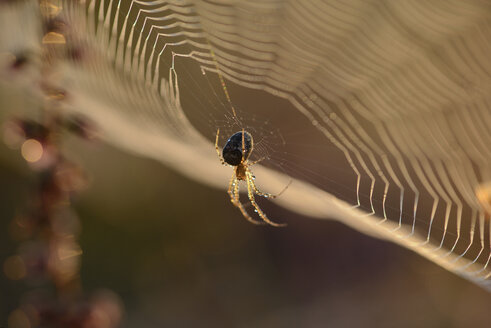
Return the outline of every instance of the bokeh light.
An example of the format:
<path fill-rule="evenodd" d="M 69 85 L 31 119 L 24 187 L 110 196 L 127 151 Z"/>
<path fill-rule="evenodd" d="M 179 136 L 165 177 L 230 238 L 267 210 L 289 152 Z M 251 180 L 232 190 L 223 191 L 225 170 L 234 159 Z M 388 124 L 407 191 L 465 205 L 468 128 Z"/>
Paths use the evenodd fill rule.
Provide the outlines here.
<path fill-rule="evenodd" d="M 29 319 L 25 312 L 20 309 L 17 309 L 12 312 L 11 313 L 8 318 L 8 327 L 11 328 L 30 328 L 31 324 Z"/>
<path fill-rule="evenodd" d="M 487 213 L 489 215 L 491 215 L 491 182 L 487 182 L 489 183 L 484 183 L 480 185 L 476 188 L 476 196 L 480 203 L 482 207 Z"/>
<path fill-rule="evenodd" d="M 16 255 L 9 257 L 4 261 L 3 268 L 6 277 L 12 280 L 19 280 L 25 277 L 26 275 L 26 267 L 24 261 L 20 256 Z"/>
<path fill-rule="evenodd" d="M 40 160 L 42 157 L 44 150 L 42 144 L 38 141 L 34 139 L 28 139 L 26 140 L 25 140 L 21 147 L 21 153 L 23 157 L 27 162 L 34 163 Z"/>

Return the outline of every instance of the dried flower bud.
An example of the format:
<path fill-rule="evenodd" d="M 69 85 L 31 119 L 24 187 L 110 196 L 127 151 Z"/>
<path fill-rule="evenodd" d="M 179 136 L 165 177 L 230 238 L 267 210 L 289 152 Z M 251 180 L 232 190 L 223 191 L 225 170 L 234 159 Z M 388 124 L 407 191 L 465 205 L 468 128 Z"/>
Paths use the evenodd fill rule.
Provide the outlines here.
<path fill-rule="evenodd" d="M 80 115 L 73 115 L 67 118 L 66 117 L 64 124 L 67 129 L 78 136 L 90 140 L 95 139 L 96 135 L 96 128 L 93 122 L 86 118 Z"/>
<path fill-rule="evenodd" d="M 20 70 L 25 67 L 28 62 L 28 58 L 26 54 L 18 54 L 18 56 L 17 54 L 12 62 L 11 61 L 10 67 L 11 69 L 16 71 Z"/>
<path fill-rule="evenodd" d="M 27 139 L 35 139 L 42 143 L 47 139 L 49 134 L 49 130 L 43 125 L 37 122 L 32 120 L 20 119 L 13 119 L 5 123 L 4 128 L 4 141 L 9 145 L 19 145 Z"/>
<path fill-rule="evenodd" d="M 55 18 L 48 20 L 45 25 L 45 30 L 47 33 L 50 32 L 62 33 L 62 34 L 66 33 L 68 26 L 68 24 L 62 19 L 58 17 L 55 17 Z"/>
<path fill-rule="evenodd" d="M 86 188 L 88 184 L 88 179 L 85 173 L 81 168 L 81 167 L 69 162 L 63 162 L 55 168 L 54 176 L 54 180 L 58 187 L 63 191 L 67 192 L 78 191 L 82 190 Z"/>

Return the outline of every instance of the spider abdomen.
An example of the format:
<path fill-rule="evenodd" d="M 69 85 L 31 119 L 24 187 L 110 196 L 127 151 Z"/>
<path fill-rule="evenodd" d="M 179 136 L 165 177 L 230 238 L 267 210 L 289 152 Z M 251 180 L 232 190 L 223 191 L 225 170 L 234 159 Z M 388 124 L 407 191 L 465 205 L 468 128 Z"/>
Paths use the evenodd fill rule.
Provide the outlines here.
<path fill-rule="evenodd" d="M 244 131 L 244 136 L 242 131 L 241 131 L 234 134 L 229 138 L 222 151 L 223 158 L 226 163 L 233 166 L 237 166 L 241 164 L 242 160 L 247 160 L 251 152 L 253 146 L 253 142 L 252 137 L 248 132 Z"/>

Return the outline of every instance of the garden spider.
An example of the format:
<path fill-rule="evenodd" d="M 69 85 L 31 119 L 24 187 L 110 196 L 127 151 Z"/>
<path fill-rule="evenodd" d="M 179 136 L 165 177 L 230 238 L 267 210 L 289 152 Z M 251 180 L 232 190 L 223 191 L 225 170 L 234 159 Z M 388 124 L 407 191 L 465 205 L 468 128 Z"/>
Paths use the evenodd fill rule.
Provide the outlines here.
<path fill-rule="evenodd" d="M 219 136 L 219 128 L 216 135 L 215 149 L 221 162 L 224 166 L 231 166 L 236 167 L 230 181 L 228 191 L 231 201 L 234 206 L 238 207 L 245 218 L 252 223 L 257 224 L 263 224 L 263 222 L 254 220 L 247 212 L 239 198 L 239 181 L 245 181 L 248 189 L 248 197 L 259 216 L 265 223 L 278 227 L 284 226 L 287 224 L 279 224 L 274 222 L 269 219 L 264 212 L 260 209 L 255 200 L 255 194 L 268 198 L 275 198 L 281 195 L 289 186 L 290 182 L 279 194 L 275 195 L 259 191 L 254 182 L 255 178 L 249 167 L 263 160 L 264 158 L 249 163 L 248 159 L 253 149 L 253 139 L 250 133 L 244 130 L 237 132 L 230 137 L 224 147 L 221 154 L 218 144 Z"/>

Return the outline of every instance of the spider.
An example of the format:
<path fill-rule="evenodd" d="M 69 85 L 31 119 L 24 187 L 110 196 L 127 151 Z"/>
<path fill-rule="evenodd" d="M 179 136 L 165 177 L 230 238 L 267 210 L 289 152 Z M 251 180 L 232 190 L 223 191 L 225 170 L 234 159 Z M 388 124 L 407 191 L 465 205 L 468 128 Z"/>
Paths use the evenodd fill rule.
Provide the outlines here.
<path fill-rule="evenodd" d="M 269 219 L 264 212 L 260 209 L 255 200 L 255 194 L 267 198 L 275 198 L 281 195 L 289 186 L 289 184 L 277 195 L 261 192 L 256 186 L 254 180 L 255 178 L 250 169 L 251 166 L 263 160 L 264 158 L 251 162 L 247 162 L 254 148 L 252 135 L 248 132 L 244 130 L 237 132 L 230 137 L 224 147 L 221 154 L 218 144 L 219 136 L 219 128 L 216 135 L 215 148 L 222 165 L 236 167 L 230 181 L 228 191 L 232 204 L 238 208 L 246 219 L 252 223 L 257 224 L 263 224 L 263 222 L 254 220 L 248 213 L 239 199 L 239 181 L 245 181 L 248 189 L 248 197 L 252 205 L 255 209 L 259 216 L 265 223 L 278 227 L 284 226 L 287 224 L 279 224 L 274 222 Z"/>

